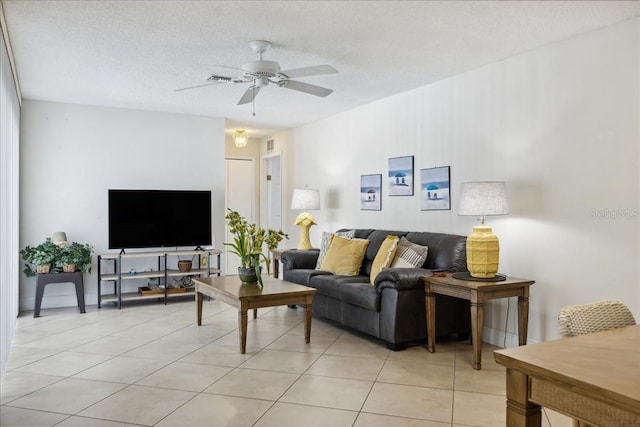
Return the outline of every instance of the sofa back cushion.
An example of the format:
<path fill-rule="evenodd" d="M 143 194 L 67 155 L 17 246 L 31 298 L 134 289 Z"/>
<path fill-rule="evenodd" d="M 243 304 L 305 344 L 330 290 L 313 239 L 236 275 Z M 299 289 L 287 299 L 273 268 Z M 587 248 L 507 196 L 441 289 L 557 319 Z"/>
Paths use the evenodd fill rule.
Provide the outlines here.
<path fill-rule="evenodd" d="M 425 232 L 410 232 L 405 237 L 410 241 L 417 244 L 428 247 L 428 256 L 422 267 L 428 269 L 439 269 L 452 272 L 458 272 L 467 271 L 466 258 L 466 236 L 450 234 Z"/>
<path fill-rule="evenodd" d="M 442 233 L 422 232 L 412 232 L 366 229 L 355 229 L 355 237 L 370 240 L 370 243 L 362 263 L 360 274 L 370 276 L 371 270 L 371 266 L 380 246 L 387 235 L 405 236 L 410 241 L 419 245 L 428 247 L 428 255 L 426 260 L 422 267 L 428 269 L 440 269 L 452 272 L 456 272 L 467 271 L 466 260 L 466 236 Z M 348 229 L 342 229 L 338 231 L 345 231 Z"/>

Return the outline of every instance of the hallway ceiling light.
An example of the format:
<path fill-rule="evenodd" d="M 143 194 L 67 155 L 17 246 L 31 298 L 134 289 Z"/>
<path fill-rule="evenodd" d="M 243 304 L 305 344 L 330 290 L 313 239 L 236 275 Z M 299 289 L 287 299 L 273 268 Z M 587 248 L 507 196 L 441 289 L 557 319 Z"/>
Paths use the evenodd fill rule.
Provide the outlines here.
<path fill-rule="evenodd" d="M 245 130 L 239 130 L 239 129 L 234 132 L 233 137 L 234 144 L 239 148 L 242 148 L 246 146 L 248 141 L 248 136 Z"/>

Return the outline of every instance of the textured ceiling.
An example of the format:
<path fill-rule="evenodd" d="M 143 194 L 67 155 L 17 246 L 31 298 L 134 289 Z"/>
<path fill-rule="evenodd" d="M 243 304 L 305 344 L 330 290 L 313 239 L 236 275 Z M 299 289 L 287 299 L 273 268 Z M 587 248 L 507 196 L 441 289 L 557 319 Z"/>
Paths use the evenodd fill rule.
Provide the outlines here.
<path fill-rule="evenodd" d="M 497 61 L 527 50 L 640 15 L 640 1 L 312 1 L 21 1 L 2 1 L 23 98 L 28 99 L 201 115 L 227 118 L 227 128 L 245 127 L 253 137 L 265 136 L 277 130 L 294 127 Z M 263 59 L 278 61 L 283 70 L 327 63 L 339 70 L 339 74 L 302 78 L 306 82 L 335 90 L 325 99 L 269 85 L 256 97 L 254 118 L 251 105 L 236 105 L 248 85 L 227 83 L 176 93 L 174 89 L 200 84 L 209 72 L 231 75 L 235 71 L 215 66 L 238 66 L 258 58 L 248 46 L 248 41 L 262 39 L 274 43 Z"/>

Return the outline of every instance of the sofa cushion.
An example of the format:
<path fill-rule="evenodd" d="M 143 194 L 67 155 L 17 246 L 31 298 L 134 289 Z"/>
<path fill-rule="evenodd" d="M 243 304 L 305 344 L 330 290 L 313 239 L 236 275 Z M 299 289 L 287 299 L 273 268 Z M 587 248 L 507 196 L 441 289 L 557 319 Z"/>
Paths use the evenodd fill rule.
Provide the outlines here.
<path fill-rule="evenodd" d="M 369 285 L 369 278 L 365 276 L 350 276 L 328 275 L 316 275 L 311 278 L 309 285 L 317 289 L 317 294 L 323 295 L 339 301 L 347 301 L 353 304 L 373 310 L 379 310 L 379 298 L 375 289 Z M 355 285 L 359 290 L 352 289 Z M 367 291 L 363 292 L 365 288 Z"/>
<path fill-rule="evenodd" d="M 403 236 L 398 243 L 394 260 L 391 265 L 391 268 L 418 268 L 422 266 L 427 258 L 428 254 L 428 247 L 416 244 L 411 242 L 404 237 Z"/>
<path fill-rule="evenodd" d="M 349 282 L 341 284 L 340 289 L 341 301 L 347 303 L 361 307 L 370 310 L 378 312 L 380 311 L 380 293 L 377 292 L 375 288 L 368 283 L 360 283 Z M 360 278 L 364 276 L 356 276 Z"/>
<path fill-rule="evenodd" d="M 370 282 L 373 286 L 375 279 L 378 274 L 385 269 L 389 268 L 394 259 L 399 239 L 399 236 L 388 235 L 381 245 L 373 261 L 370 276 Z"/>
<path fill-rule="evenodd" d="M 350 239 L 338 236 L 334 236 L 330 244 L 329 248 L 321 266 L 321 270 L 331 272 L 337 275 L 355 276 L 359 272 L 369 241 L 362 239 Z"/>
<path fill-rule="evenodd" d="M 336 235 L 343 237 L 351 238 L 355 237 L 355 230 L 348 230 L 344 231 L 338 231 L 335 233 L 322 232 L 322 236 L 320 250 L 317 261 L 316 265 L 316 269 L 320 270 L 320 268 L 325 257 L 333 236 Z"/>
<path fill-rule="evenodd" d="M 428 269 L 440 269 L 453 272 L 467 271 L 466 260 L 466 237 L 457 235 L 439 233 L 423 232 L 410 232 L 405 236 L 409 241 L 421 245 L 430 247 L 427 259 L 425 263 L 422 267 Z"/>

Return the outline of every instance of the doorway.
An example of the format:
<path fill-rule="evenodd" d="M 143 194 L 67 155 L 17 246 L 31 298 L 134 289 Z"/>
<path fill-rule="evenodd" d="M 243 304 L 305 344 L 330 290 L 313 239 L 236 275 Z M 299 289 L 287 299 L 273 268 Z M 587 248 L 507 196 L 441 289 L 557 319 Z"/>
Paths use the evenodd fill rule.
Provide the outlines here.
<path fill-rule="evenodd" d="M 225 214 L 229 208 L 234 210 L 246 218 L 249 223 L 256 223 L 255 207 L 256 188 L 256 175 L 255 160 L 252 158 L 225 158 L 226 180 L 225 203 Z M 231 254 L 226 254 L 225 259 L 224 275 L 231 275 L 237 274 L 237 269 L 240 265 L 238 257 Z M 233 242 L 233 237 L 226 226 L 225 231 L 225 242 Z M 226 246 L 222 249 L 226 251 Z"/>
<path fill-rule="evenodd" d="M 282 229 L 282 184 L 281 157 L 280 153 L 262 157 L 261 190 L 262 188 L 261 207 L 261 218 L 264 218 L 263 225 L 264 227 L 278 230 Z"/>

